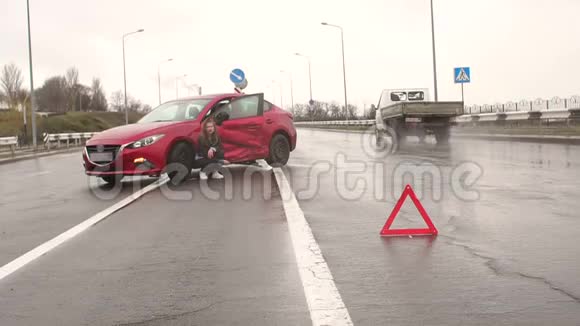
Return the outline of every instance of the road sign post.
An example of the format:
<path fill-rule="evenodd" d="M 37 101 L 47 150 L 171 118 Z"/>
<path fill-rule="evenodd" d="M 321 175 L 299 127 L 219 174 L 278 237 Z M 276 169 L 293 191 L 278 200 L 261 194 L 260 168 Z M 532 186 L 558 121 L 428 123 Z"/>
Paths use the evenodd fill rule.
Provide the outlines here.
<path fill-rule="evenodd" d="M 235 88 L 233 89 L 238 93 L 242 93 L 242 90 L 246 88 L 248 84 L 248 82 L 245 76 L 245 74 L 241 69 L 238 68 L 234 69 L 230 72 L 230 79 L 232 83 L 234 83 Z"/>
<path fill-rule="evenodd" d="M 466 83 L 470 83 L 471 80 L 470 75 L 470 67 L 456 67 L 458 68 L 454 68 L 454 81 L 457 85 L 457 83 L 461 84 L 461 98 L 463 104 L 464 102 L 464 84 Z"/>

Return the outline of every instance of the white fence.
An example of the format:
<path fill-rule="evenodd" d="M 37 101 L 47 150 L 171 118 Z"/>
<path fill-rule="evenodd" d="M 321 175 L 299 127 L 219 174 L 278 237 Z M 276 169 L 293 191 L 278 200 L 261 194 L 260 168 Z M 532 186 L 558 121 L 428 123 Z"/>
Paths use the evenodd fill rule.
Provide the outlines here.
<path fill-rule="evenodd" d="M 580 114 L 580 110 L 570 109 L 553 109 L 549 110 L 529 111 L 491 112 L 493 113 L 467 114 L 455 117 L 451 120 L 459 125 L 475 122 L 511 121 L 520 121 L 537 119 L 549 121 L 550 120 L 565 120 L 577 117 L 580 119 L 580 115 L 575 115 L 575 114 Z M 375 124 L 375 120 L 331 120 L 329 121 L 307 121 L 295 122 L 295 126 L 323 126 L 339 126 L 343 125 L 356 126 L 371 126 Z"/>
<path fill-rule="evenodd" d="M 552 97 L 554 98 L 547 100 L 539 98 L 531 101 L 529 100 L 523 100 L 516 102 L 498 103 L 491 105 L 490 104 L 466 106 L 464 111 L 467 114 L 491 113 L 506 112 L 546 111 L 568 109 L 580 109 L 580 95 L 576 95 L 569 98 Z"/>
<path fill-rule="evenodd" d="M 62 143 L 66 143 L 66 147 L 68 147 L 72 144 L 78 146 L 90 139 L 99 132 L 89 132 L 87 133 L 67 133 L 49 134 L 47 133 L 43 134 L 44 143 L 48 150 L 52 149 L 51 148 L 51 144 L 57 145 L 55 147 L 60 147 Z"/>

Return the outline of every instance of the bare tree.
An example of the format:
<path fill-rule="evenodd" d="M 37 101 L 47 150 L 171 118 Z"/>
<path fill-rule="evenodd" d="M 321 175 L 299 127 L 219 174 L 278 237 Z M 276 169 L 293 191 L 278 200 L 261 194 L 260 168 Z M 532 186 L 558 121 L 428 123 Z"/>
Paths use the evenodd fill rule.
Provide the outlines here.
<path fill-rule="evenodd" d="M 41 88 L 35 90 L 35 98 L 41 110 L 53 112 L 66 112 L 68 103 L 67 92 L 67 86 L 66 79 L 61 76 L 55 76 L 46 80 Z"/>
<path fill-rule="evenodd" d="M 141 111 L 142 107 L 142 102 L 137 99 L 136 99 L 129 95 L 128 98 L 128 110 L 131 112 L 137 112 Z"/>
<path fill-rule="evenodd" d="M 107 102 L 100 80 L 97 78 L 93 78 L 91 89 L 92 97 L 91 96 L 90 111 L 107 111 Z"/>
<path fill-rule="evenodd" d="M 338 104 L 334 103 L 331 103 L 329 106 L 329 110 L 331 119 L 335 119 L 336 120 L 340 118 L 341 116 L 340 110 L 341 112 L 341 110 Z"/>
<path fill-rule="evenodd" d="M 348 118 L 351 119 L 356 119 L 357 115 L 358 109 L 357 107 L 351 104 L 348 104 L 347 109 Z"/>
<path fill-rule="evenodd" d="M 65 75 L 66 85 L 66 90 L 68 102 L 68 111 L 74 111 L 75 105 L 75 100 L 76 102 L 78 92 L 77 85 L 79 82 L 79 73 L 77 67 L 72 67 L 67 70 Z"/>
<path fill-rule="evenodd" d="M 4 100 L 8 104 L 11 109 L 16 109 L 19 103 L 19 93 L 22 87 L 22 75 L 20 69 L 13 63 L 8 65 L 4 65 L 2 70 L 0 74 L 0 86 L 2 87 Z"/>
<path fill-rule="evenodd" d="M 119 90 L 112 93 L 110 98 L 111 106 L 111 110 L 119 112 L 122 111 L 123 107 L 124 100 L 123 91 Z"/>
<path fill-rule="evenodd" d="M 152 108 L 150 105 L 146 104 L 142 106 L 141 111 L 143 113 L 147 113 L 151 112 Z"/>

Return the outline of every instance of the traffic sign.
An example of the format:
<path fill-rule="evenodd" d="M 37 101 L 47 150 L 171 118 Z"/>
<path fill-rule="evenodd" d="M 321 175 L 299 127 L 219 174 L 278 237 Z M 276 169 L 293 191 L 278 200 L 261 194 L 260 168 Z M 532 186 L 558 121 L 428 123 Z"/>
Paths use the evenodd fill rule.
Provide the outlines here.
<path fill-rule="evenodd" d="M 459 68 L 454 68 L 454 79 L 455 83 L 470 83 L 470 68 L 468 67 L 457 67 Z"/>
<path fill-rule="evenodd" d="M 234 84 L 238 84 L 244 81 L 245 79 L 245 74 L 241 69 L 237 68 L 235 69 L 233 69 L 230 74 L 230 79 Z"/>

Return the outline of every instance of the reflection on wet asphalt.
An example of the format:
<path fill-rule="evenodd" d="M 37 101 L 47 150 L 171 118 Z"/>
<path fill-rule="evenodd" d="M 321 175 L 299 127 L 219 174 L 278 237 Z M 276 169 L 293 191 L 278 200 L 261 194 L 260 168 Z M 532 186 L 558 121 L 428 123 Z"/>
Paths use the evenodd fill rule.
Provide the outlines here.
<path fill-rule="evenodd" d="M 452 140 L 450 147 L 438 147 L 432 144 L 411 144 L 390 155 L 374 151 L 363 134 L 298 129 L 300 144 L 285 170 L 334 276 L 338 287 L 355 323 L 373 325 L 380 323 L 441 325 L 490 324 L 535 324 L 576 325 L 580 319 L 580 259 L 577 232 L 580 228 L 580 203 L 577 199 L 580 191 L 580 146 L 508 142 Z M 406 183 L 411 184 L 439 230 L 437 238 L 380 238 L 378 234 Z M 401 228 L 422 223 L 414 207 L 407 202 L 396 221 Z"/>

